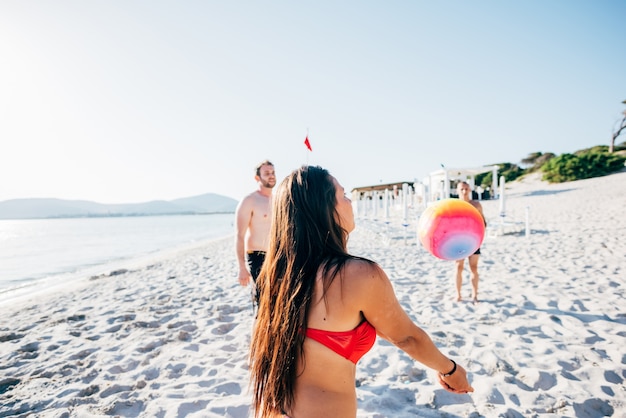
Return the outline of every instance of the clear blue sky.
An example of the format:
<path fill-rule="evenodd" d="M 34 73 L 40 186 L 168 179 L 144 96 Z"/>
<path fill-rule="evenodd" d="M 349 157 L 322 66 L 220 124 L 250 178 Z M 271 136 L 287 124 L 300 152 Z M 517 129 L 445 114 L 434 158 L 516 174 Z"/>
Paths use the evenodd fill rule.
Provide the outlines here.
<path fill-rule="evenodd" d="M 608 142 L 626 100 L 626 0 L 437 1 L 208 1 L 42 1 L 3 0 L 0 6 L 0 200 L 31 197 L 95 200 L 104 203 L 126 203 L 185 197 L 211 192 L 239 199 L 255 188 L 253 166 L 266 157 L 275 163 L 279 180 L 305 162 L 327 167 L 347 189 L 382 182 L 419 180 L 440 167 L 471 167 L 501 162 L 516 163 L 533 151 L 564 153 Z M 314 152 L 308 152 L 303 143 L 307 130 Z"/>

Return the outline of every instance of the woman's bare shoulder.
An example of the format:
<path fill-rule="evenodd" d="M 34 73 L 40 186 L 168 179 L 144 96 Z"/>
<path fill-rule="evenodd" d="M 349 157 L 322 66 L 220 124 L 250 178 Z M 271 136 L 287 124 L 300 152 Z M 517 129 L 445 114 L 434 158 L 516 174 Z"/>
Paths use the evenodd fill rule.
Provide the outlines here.
<path fill-rule="evenodd" d="M 376 311 L 379 304 L 385 304 L 394 299 L 393 292 L 393 288 L 387 275 L 377 263 L 366 260 L 355 259 L 349 262 L 345 267 L 343 279 L 344 299 L 348 305 L 361 312 L 370 311 Z"/>
<path fill-rule="evenodd" d="M 375 262 L 369 260 L 356 258 L 358 259 L 352 259 L 347 262 L 344 268 L 344 280 L 351 284 L 360 285 L 364 285 L 371 284 L 371 281 L 377 281 L 381 279 L 386 279 L 387 277 L 381 267 Z"/>

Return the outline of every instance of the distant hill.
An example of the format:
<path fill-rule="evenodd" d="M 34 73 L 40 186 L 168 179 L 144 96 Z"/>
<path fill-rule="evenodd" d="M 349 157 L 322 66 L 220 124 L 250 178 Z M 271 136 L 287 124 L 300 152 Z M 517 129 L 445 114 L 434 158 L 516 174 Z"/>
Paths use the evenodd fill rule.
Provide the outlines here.
<path fill-rule="evenodd" d="M 95 217 L 118 216 L 138 216 L 180 214 L 234 213 L 238 201 L 228 197 L 211 193 L 168 201 L 159 200 L 142 203 L 128 204 L 103 204 L 95 202 L 79 200 L 66 200 L 47 198 L 15 199 L 0 202 L 0 219 L 64 218 L 69 217 Z"/>

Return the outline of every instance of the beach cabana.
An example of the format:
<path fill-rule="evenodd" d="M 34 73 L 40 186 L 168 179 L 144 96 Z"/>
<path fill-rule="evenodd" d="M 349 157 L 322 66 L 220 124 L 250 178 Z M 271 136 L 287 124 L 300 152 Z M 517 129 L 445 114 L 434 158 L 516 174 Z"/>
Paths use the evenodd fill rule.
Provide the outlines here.
<path fill-rule="evenodd" d="M 425 196 L 426 201 L 433 201 L 450 197 L 451 183 L 459 181 L 468 181 L 473 191 L 475 188 L 475 175 L 492 171 L 492 185 L 490 189 L 490 194 L 491 198 L 496 198 L 498 191 L 498 165 L 486 166 L 468 168 L 444 168 L 431 172 L 428 177 L 424 178 L 423 183 L 427 189 Z M 481 193 L 478 193 L 480 199 L 482 198 Z"/>

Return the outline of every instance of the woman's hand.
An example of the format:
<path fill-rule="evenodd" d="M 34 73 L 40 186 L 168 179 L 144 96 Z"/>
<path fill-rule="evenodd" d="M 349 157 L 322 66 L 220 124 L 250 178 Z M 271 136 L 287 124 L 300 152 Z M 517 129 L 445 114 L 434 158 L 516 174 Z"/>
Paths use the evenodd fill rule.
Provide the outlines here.
<path fill-rule="evenodd" d="M 454 373 L 448 376 L 444 376 L 442 373 L 438 373 L 439 381 L 443 388 L 453 393 L 463 394 L 475 391 L 470 384 L 467 379 L 467 374 L 464 368 L 457 364 Z"/>

